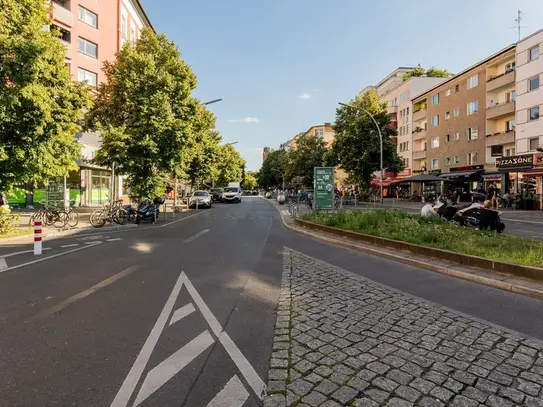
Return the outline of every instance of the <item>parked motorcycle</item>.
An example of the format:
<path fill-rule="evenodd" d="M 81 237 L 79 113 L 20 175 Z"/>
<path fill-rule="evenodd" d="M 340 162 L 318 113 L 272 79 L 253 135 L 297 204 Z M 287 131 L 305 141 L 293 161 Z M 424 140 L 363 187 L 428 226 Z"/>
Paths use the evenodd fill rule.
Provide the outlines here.
<path fill-rule="evenodd" d="M 141 220 L 146 220 L 154 222 L 159 218 L 160 212 L 160 205 L 165 202 L 165 198 L 160 198 L 156 197 L 152 202 L 148 199 L 143 200 L 139 205 L 137 211 L 135 224 L 139 224 Z"/>
<path fill-rule="evenodd" d="M 129 205 L 124 205 L 123 208 L 128 214 L 128 221 L 135 221 L 137 213 L 137 211 L 132 205 L 128 204 Z"/>

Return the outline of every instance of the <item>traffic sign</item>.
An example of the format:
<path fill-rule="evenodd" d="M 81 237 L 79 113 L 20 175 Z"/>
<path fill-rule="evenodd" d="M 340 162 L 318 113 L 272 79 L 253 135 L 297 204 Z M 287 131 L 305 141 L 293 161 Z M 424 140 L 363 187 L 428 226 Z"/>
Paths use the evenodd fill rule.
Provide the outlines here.
<path fill-rule="evenodd" d="M 314 210 L 334 210 L 334 167 L 315 167 L 314 170 Z"/>

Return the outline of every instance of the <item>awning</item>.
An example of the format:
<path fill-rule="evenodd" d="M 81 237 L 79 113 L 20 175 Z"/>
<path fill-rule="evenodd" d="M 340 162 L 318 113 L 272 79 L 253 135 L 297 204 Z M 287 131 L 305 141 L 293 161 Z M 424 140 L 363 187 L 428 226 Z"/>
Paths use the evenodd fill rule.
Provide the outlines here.
<path fill-rule="evenodd" d="M 375 179 L 371 181 L 370 184 L 371 187 L 380 187 L 380 181 L 379 179 Z M 383 181 L 383 186 L 386 187 L 390 186 L 391 182 L 386 180 Z"/>
<path fill-rule="evenodd" d="M 501 181 L 502 174 L 498 172 L 495 172 L 491 173 L 486 173 L 482 175 L 483 180 L 486 181 Z"/>
<path fill-rule="evenodd" d="M 470 178 L 474 175 L 479 173 L 483 171 L 484 170 L 475 170 L 473 171 L 464 171 L 445 173 L 440 175 L 441 177 L 448 178 L 456 178 L 465 177 Z"/>
<path fill-rule="evenodd" d="M 532 168 L 534 169 L 529 169 L 524 172 L 524 176 L 539 176 L 543 175 L 543 168 Z"/>

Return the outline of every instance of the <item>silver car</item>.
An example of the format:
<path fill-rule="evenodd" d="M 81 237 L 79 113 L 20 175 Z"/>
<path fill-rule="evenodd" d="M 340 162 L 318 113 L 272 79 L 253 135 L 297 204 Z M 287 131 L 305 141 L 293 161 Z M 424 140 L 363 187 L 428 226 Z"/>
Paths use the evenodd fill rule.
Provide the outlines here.
<path fill-rule="evenodd" d="M 190 198 L 189 205 L 190 207 L 195 208 L 197 205 L 198 207 L 211 208 L 212 206 L 212 197 L 209 193 L 208 191 L 195 191 Z"/>

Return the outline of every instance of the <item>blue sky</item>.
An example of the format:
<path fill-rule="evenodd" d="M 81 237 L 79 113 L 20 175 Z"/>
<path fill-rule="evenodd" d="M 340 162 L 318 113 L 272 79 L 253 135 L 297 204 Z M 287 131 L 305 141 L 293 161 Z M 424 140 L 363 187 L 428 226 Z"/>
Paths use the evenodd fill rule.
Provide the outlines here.
<path fill-rule="evenodd" d="M 217 127 L 225 142 L 238 142 L 236 147 L 246 160 L 248 170 L 258 170 L 262 160 L 262 146 L 275 147 L 313 125 L 334 121 L 336 102 L 349 100 L 364 87 L 375 83 L 399 66 L 435 66 L 457 72 L 516 41 L 517 33 L 512 29 L 518 8 L 524 11 L 523 36 L 543 28 L 541 0 L 457 0 L 450 2 L 431 0 L 404 1 L 332 0 L 142 0 L 145 8 L 158 32 L 164 33 L 178 44 L 185 59 L 196 73 L 199 83 L 194 95 L 203 101 L 222 98 L 222 102 L 209 106 L 217 116 Z"/>

